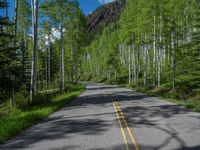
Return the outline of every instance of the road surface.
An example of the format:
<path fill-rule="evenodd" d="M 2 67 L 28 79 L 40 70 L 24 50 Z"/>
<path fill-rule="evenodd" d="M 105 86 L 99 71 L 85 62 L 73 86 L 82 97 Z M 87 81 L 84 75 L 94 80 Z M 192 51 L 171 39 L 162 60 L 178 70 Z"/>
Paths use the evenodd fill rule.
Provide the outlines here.
<path fill-rule="evenodd" d="M 87 86 L 86 91 L 70 104 L 67 105 L 51 115 L 46 119 L 13 138 L 2 145 L 0 145 L 0 149 L 19 149 L 42 150 L 136 150 L 200 150 L 200 113 L 196 113 L 187 109 L 154 97 L 145 96 L 145 95 L 128 89 L 104 84 L 90 83 L 85 83 Z"/>

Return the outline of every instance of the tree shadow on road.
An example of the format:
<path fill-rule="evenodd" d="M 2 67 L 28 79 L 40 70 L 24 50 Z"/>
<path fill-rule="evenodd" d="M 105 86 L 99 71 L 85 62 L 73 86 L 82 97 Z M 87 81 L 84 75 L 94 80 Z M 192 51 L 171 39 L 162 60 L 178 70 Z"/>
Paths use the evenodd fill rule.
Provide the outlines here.
<path fill-rule="evenodd" d="M 141 93 L 134 92 L 129 90 L 125 90 L 122 88 L 118 88 L 110 86 L 102 86 L 101 88 L 97 87 L 86 88 L 87 91 L 70 104 L 68 104 L 60 110 L 60 114 L 58 115 L 52 116 L 44 120 L 37 125 L 31 128 L 9 141 L 4 145 L 0 146 L 0 148 L 6 149 L 27 148 L 38 143 L 47 141 L 72 138 L 76 136 L 83 135 L 87 136 L 98 135 L 102 134 L 112 127 L 115 121 L 117 126 L 117 120 L 112 120 L 108 121 L 101 116 L 110 115 L 115 115 L 114 110 L 112 106 L 112 96 L 122 105 L 122 110 L 125 114 L 129 126 L 138 129 L 145 127 L 151 128 L 162 134 L 166 135 L 166 138 L 156 146 L 140 144 L 141 149 L 152 150 L 163 149 L 174 140 L 179 144 L 180 150 L 200 150 L 200 145 L 195 147 L 187 147 L 184 139 L 178 134 L 180 134 L 174 126 L 167 122 L 161 122 L 164 120 L 170 119 L 176 116 L 180 115 L 184 115 L 192 112 L 187 109 L 168 103 L 159 100 L 155 98 L 149 97 Z M 97 110 L 96 113 L 90 114 L 81 114 L 77 115 L 71 114 L 63 116 L 61 111 L 77 110 L 81 110 L 83 109 L 97 109 Z M 59 144 L 57 150 L 66 149 L 79 149 L 78 145 L 76 146 L 68 144 L 71 146 L 60 147 Z M 117 145 L 105 149 L 121 150 L 126 147 L 123 145 Z M 98 109 L 103 109 L 108 107 L 113 109 L 109 112 L 99 113 Z M 95 150 L 104 150 L 104 148 L 100 149 L 92 149 Z M 193 117 L 199 124 L 198 119 Z M 179 120 L 176 121 L 179 123 Z"/>
<path fill-rule="evenodd" d="M 49 142 L 52 140 L 67 139 L 72 137 L 76 135 L 78 136 L 81 135 L 85 135 L 87 136 L 101 134 L 101 133 L 106 131 L 109 126 L 111 126 L 110 123 L 103 120 L 97 119 L 69 119 L 61 116 L 59 117 L 52 117 L 45 120 L 39 124 L 33 127 L 26 131 L 7 143 L 2 148 L 14 149 L 19 148 L 27 148 L 33 144 L 35 144 L 39 142 L 45 142 L 45 141 Z"/>

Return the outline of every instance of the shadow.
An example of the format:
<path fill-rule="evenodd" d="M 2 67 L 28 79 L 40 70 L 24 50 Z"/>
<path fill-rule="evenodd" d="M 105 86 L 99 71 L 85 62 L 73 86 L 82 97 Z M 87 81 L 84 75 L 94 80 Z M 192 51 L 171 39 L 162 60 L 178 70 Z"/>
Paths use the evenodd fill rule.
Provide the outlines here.
<path fill-rule="evenodd" d="M 115 145 L 117 146 L 113 146 L 108 148 L 104 148 L 90 149 L 91 150 L 126 150 L 125 146 L 123 145 Z M 193 147 L 181 147 L 177 149 L 173 149 L 176 150 L 200 150 L 200 146 L 195 146 Z M 156 148 L 157 147 L 151 146 L 143 146 L 141 145 L 139 146 L 143 148 L 140 150 L 160 150 Z"/>
<path fill-rule="evenodd" d="M 97 90 L 103 90 L 114 89 L 118 87 L 110 86 L 104 86 L 98 87 L 94 86 L 96 87 L 87 88 L 85 89 L 89 91 L 90 90 L 94 91 Z"/>
<path fill-rule="evenodd" d="M 200 146 L 195 146 L 195 147 L 183 147 L 180 149 L 179 150 L 200 150 Z M 178 149 L 177 150 L 178 150 Z"/>
<path fill-rule="evenodd" d="M 27 130 L 6 143 L 0 146 L 0 149 L 6 149 L 27 148 L 43 143 L 47 143 L 53 140 L 67 140 L 77 138 L 84 135 L 86 139 L 91 136 L 97 135 L 95 136 L 103 135 L 113 127 L 113 121 L 118 128 L 119 128 L 112 103 L 113 98 L 121 104 L 122 110 L 124 113 L 129 126 L 139 132 L 145 128 L 152 128 L 142 135 L 138 134 L 138 136 L 144 136 L 149 132 L 156 133 L 164 139 L 157 142 L 154 146 L 138 142 L 141 149 L 152 150 L 166 149 L 167 146 L 175 141 L 177 143 L 180 150 L 195 150 L 200 149 L 200 142 L 198 146 L 188 147 L 186 142 L 188 137 L 182 136 L 182 132 L 189 135 L 191 133 L 185 133 L 185 127 L 199 132 L 200 121 L 199 119 L 200 115 L 193 115 L 193 112 L 185 108 L 157 99 L 159 98 L 151 97 L 123 88 L 118 88 L 114 86 L 109 86 L 102 84 L 89 83 L 84 93 L 69 104 L 68 104 L 52 115 L 35 126 Z M 83 149 L 78 145 L 73 145 L 73 143 L 68 143 L 68 145 L 60 146 L 54 149 L 50 147 L 48 149 L 54 150 L 69 149 Z M 94 148 L 90 150 L 106 150 L 110 149 L 117 150 L 121 150 L 125 149 L 125 145 L 117 145 L 117 142 L 116 145 L 105 148 Z M 191 123 L 190 125 L 184 125 L 185 121 Z M 113 120 L 110 116 L 113 116 Z"/>
<path fill-rule="evenodd" d="M 0 148 L 13 149 L 19 148 L 17 149 L 27 148 L 35 143 L 42 142 L 48 142 L 52 140 L 67 139 L 73 137 L 71 136 L 75 136 L 86 135 L 87 136 L 99 134 L 102 132 L 106 132 L 107 128 L 111 126 L 109 122 L 98 119 L 70 119 L 63 117 L 59 116 L 61 117 L 54 117 L 48 118 L 41 123 L 31 128 L 15 138 L 4 145 L 0 146 Z"/>

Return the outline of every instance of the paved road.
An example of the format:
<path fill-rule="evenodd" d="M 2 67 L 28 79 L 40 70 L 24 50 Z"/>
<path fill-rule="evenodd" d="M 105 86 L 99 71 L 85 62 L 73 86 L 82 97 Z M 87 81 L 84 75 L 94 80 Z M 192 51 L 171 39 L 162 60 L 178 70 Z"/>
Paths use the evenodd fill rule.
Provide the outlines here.
<path fill-rule="evenodd" d="M 0 146 L 0 149 L 20 149 L 49 150 L 125 150 L 129 149 L 132 150 L 136 149 L 145 150 L 200 150 L 200 113 L 196 113 L 157 98 L 145 96 L 144 94 L 134 92 L 128 89 L 102 84 L 90 83 L 86 83 L 87 87 L 86 91 L 74 101 L 53 114 L 45 120 L 34 126 Z"/>

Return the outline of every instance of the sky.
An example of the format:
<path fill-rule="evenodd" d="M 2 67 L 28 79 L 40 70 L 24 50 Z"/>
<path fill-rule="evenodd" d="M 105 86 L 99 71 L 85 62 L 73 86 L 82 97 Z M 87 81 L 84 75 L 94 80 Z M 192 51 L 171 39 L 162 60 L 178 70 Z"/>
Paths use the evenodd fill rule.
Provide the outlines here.
<path fill-rule="evenodd" d="M 78 0 L 79 3 L 82 10 L 83 10 L 84 14 L 88 15 L 89 14 L 93 11 L 98 7 L 104 4 L 114 1 L 115 0 Z M 14 11 L 14 0 L 8 0 L 10 6 L 9 9 L 9 16 L 13 17 Z M 0 13 L 2 13 L 1 11 Z"/>
<path fill-rule="evenodd" d="M 116 1 L 114 0 L 78 0 L 80 7 L 83 11 L 85 15 L 87 15 L 91 13 L 98 7 L 105 4 L 109 3 L 113 1 Z M 8 0 L 9 4 L 9 8 L 8 12 L 11 19 L 12 18 L 13 20 L 14 12 L 14 0 Z M 55 37 L 59 38 L 60 37 L 60 33 L 56 30 L 52 32 L 55 32 L 53 33 Z M 1 12 L 3 11 L 0 11 L 0 15 L 4 15 L 3 16 L 5 15 L 5 11 Z"/>

